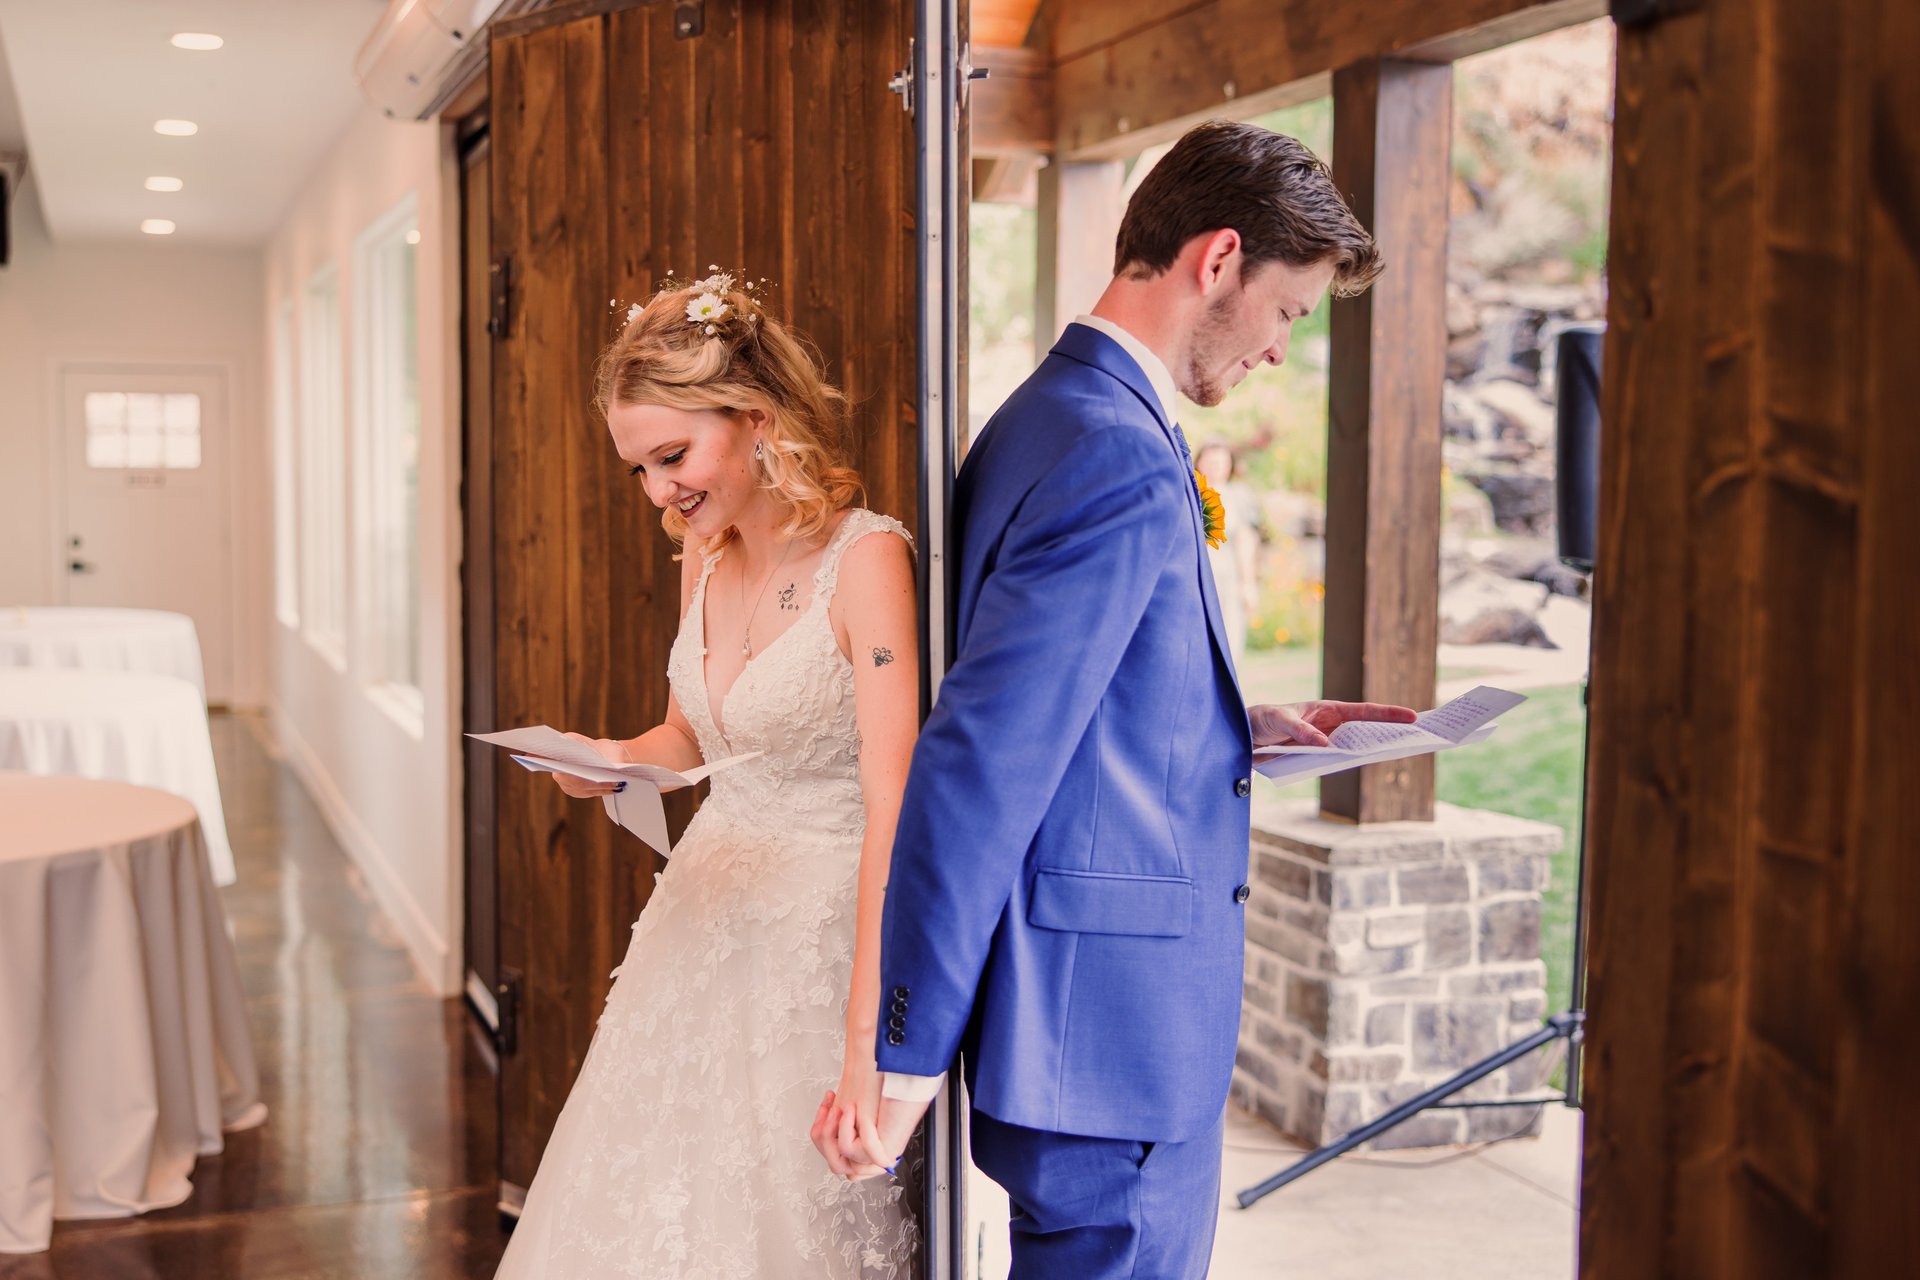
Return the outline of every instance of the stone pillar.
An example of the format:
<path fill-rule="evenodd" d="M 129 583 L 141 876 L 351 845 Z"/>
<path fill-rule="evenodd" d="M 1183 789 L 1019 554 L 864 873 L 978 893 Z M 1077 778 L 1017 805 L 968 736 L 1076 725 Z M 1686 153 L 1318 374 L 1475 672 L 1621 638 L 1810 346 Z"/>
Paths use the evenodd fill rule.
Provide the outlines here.
<path fill-rule="evenodd" d="M 1309 1146 L 1332 1141 L 1537 1028 L 1546 1012 L 1545 967 L 1540 958 L 1542 895 L 1562 834 L 1556 826 L 1439 804 L 1433 821 L 1353 825 L 1323 820 L 1311 798 L 1257 801 L 1253 823 L 1245 989 L 1233 1099 Z M 1424 1146 L 1483 1140 L 1538 1126 L 1539 1107 L 1428 1111 L 1379 1138 L 1374 1148 Z M 1538 1091 L 1541 1054 L 1476 1083 L 1461 1099 L 1495 1099 Z"/>

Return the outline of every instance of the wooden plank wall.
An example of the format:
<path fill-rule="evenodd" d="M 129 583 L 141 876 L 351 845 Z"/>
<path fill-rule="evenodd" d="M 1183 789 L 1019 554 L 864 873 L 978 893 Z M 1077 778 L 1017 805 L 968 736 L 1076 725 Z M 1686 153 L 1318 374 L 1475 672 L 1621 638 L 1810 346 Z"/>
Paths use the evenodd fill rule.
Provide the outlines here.
<path fill-rule="evenodd" d="M 637 481 L 626 478 L 591 402 L 591 365 L 617 324 L 608 300 L 643 300 L 670 270 L 686 275 L 715 262 L 775 281 L 772 302 L 819 345 L 833 378 L 856 402 L 856 461 L 869 480 L 869 505 L 914 523 L 918 445 L 911 123 L 884 84 L 906 57 L 906 7 L 877 12 L 855 0 L 708 1 L 703 36 L 674 39 L 671 5 L 649 3 L 548 25 L 521 18 L 493 41 L 494 248 L 513 260 L 512 319 L 495 352 L 496 694 L 501 725 L 536 723 L 627 736 L 658 722 L 666 707 L 665 657 L 677 626 L 679 566 Z M 548 781 L 498 766 L 502 964 L 525 974 L 518 1052 L 503 1061 L 503 1179 L 525 1186 L 577 1069 L 659 862 L 589 806 L 566 801 Z M 669 807 L 677 829 L 692 812 L 684 800 Z"/>
<path fill-rule="evenodd" d="M 1920 11 L 1912 0 L 1703 0 L 1692 13 L 1620 32 L 1603 481 L 1591 738 L 1592 982 L 1580 1274 L 1600 1280 L 1801 1280 L 1905 1273 L 1920 1250 L 1913 1153 L 1920 1148 L 1920 1021 L 1920 735 L 1920 589 L 1920 452 L 1909 372 L 1920 338 Z"/>

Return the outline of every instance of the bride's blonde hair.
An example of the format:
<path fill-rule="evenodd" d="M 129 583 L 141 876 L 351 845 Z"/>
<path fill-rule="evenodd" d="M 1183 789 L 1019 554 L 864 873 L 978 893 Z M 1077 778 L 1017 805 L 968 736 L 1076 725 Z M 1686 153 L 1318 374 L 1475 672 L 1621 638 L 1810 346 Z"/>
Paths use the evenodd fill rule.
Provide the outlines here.
<path fill-rule="evenodd" d="M 614 404 L 657 405 L 689 411 L 716 410 L 738 415 L 755 408 L 766 413 L 761 486 L 787 508 L 783 534 L 811 541 L 824 531 L 832 515 L 860 498 L 864 485 L 846 456 L 850 424 L 845 395 L 828 383 L 820 358 L 805 341 L 769 313 L 755 294 L 730 287 L 717 293 L 696 285 L 666 288 L 630 313 L 630 318 L 597 363 L 595 401 L 603 415 Z M 678 544 L 684 541 L 686 522 L 671 504 L 663 510 L 662 527 Z M 724 311 L 713 318 L 691 319 L 690 312 L 717 302 Z M 730 526 L 705 547 L 710 550 L 725 546 L 738 534 Z"/>

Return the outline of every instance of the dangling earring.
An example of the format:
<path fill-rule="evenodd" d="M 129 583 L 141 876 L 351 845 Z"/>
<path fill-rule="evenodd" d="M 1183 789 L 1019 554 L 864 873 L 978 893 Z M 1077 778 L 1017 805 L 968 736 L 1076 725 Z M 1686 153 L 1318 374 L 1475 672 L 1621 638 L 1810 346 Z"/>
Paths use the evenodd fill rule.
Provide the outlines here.
<path fill-rule="evenodd" d="M 764 457 L 764 440 L 757 440 L 753 455 L 756 460 L 762 460 Z"/>

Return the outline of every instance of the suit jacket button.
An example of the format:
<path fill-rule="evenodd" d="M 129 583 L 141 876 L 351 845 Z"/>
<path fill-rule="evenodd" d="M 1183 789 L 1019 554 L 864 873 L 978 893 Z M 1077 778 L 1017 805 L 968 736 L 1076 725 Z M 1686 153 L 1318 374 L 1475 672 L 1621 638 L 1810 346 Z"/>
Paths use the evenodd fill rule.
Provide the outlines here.
<path fill-rule="evenodd" d="M 904 1032 L 904 1018 L 898 1015 L 890 1018 L 888 1024 L 890 1029 L 896 1032 Z"/>
<path fill-rule="evenodd" d="M 1246 884 L 1242 884 L 1236 888 L 1234 895 L 1234 899 L 1237 903 L 1244 904 L 1249 900 L 1251 893 L 1250 886 Z"/>
<path fill-rule="evenodd" d="M 898 1030 L 890 1030 L 887 1039 L 889 1044 L 895 1046 L 901 1046 L 904 1042 L 904 1036 L 902 1032 Z"/>
<path fill-rule="evenodd" d="M 1245 798 L 1250 796 L 1251 792 L 1251 783 L 1249 778 L 1239 778 L 1234 785 L 1235 793 L 1238 797 Z"/>
<path fill-rule="evenodd" d="M 906 999 L 909 994 L 908 988 L 903 985 L 897 985 L 894 989 L 893 994 L 896 999 Z"/>
<path fill-rule="evenodd" d="M 907 1001 L 900 999 L 894 1001 L 891 1007 L 891 1011 L 896 1014 L 905 1014 L 907 1011 Z"/>

